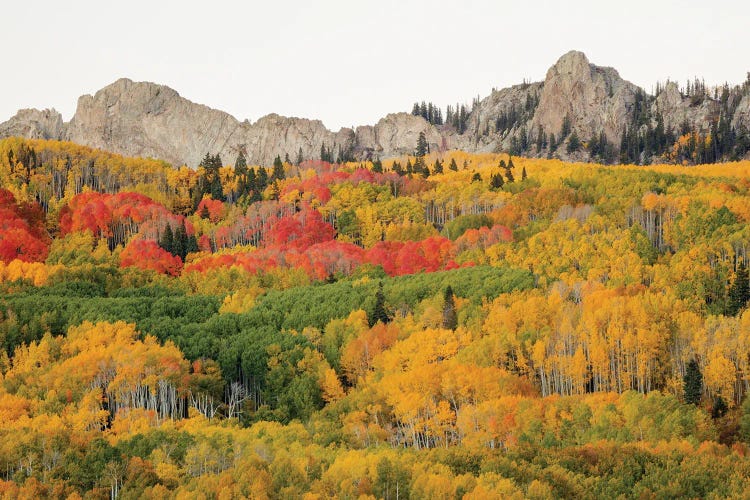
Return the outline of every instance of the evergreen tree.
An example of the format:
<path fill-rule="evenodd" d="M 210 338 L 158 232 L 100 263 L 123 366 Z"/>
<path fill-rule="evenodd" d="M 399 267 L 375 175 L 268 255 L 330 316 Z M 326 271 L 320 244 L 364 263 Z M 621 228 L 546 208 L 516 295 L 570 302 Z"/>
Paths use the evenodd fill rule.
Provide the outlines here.
<path fill-rule="evenodd" d="M 428 178 L 430 175 L 430 171 L 428 166 L 424 165 L 421 170 L 421 174 L 423 178 Z"/>
<path fill-rule="evenodd" d="M 210 194 L 213 199 L 222 201 L 226 200 L 220 180 L 217 178 L 211 185 L 211 189 Z"/>
<path fill-rule="evenodd" d="M 550 135 L 549 142 L 549 152 L 550 154 L 556 150 L 557 148 L 557 144 L 555 135 L 554 133 Z"/>
<path fill-rule="evenodd" d="M 541 152 L 545 146 L 546 139 L 543 130 L 543 126 L 539 125 L 537 130 L 536 143 L 536 150 L 537 154 Z"/>
<path fill-rule="evenodd" d="M 458 167 L 456 163 L 455 158 L 452 158 L 448 168 L 453 171 L 458 171 Z"/>
<path fill-rule="evenodd" d="M 507 165 L 505 167 L 505 176 L 508 183 L 513 183 L 515 180 L 513 172 L 514 165 L 512 159 L 513 158 L 509 156 L 509 160 Z"/>
<path fill-rule="evenodd" d="M 420 174 L 424 174 L 424 171 L 426 168 L 424 161 L 424 157 L 417 156 L 414 163 L 412 170 L 413 173 Z"/>
<path fill-rule="evenodd" d="M 505 183 L 502 176 L 498 173 L 494 174 L 492 174 L 490 178 L 490 185 L 491 189 L 496 190 L 502 189 Z"/>
<path fill-rule="evenodd" d="M 212 156 L 207 152 L 199 165 L 203 170 L 203 174 L 199 181 L 200 188 L 194 198 L 199 201 L 204 194 L 210 194 L 215 199 L 225 201 L 219 173 L 219 170 L 222 166 L 222 161 L 219 154 Z"/>
<path fill-rule="evenodd" d="M 750 299 L 750 281 L 748 275 L 748 271 L 743 261 L 741 261 L 735 274 L 735 278 L 729 290 L 729 295 L 728 314 L 733 316 L 736 315 L 746 307 L 748 302 Z"/>
<path fill-rule="evenodd" d="M 258 167 L 258 173 L 256 177 L 257 191 L 259 198 L 262 196 L 262 192 L 267 188 L 269 182 L 268 178 L 268 174 L 267 170 L 263 167 Z"/>
<path fill-rule="evenodd" d="M 368 317 L 370 327 L 374 326 L 379 321 L 385 324 L 390 323 L 390 318 L 385 309 L 385 299 L 382 282 L 381 282 L 376 293 L 376 300 L 372 310 Z"/>
<path fill-rule="evenodd" d="M 210 213 L 206 204 L 204 204 L 199 215 L 203 219 L 208 220 L 210 217 Z M 170 232 L 171 234 L 171 229 Z"/>
<path fill-rule="evenodd" d="M 334 160 L 332 150 L 331 148 L 327 148 L 324 142 L 321 146 L 321 160 L 329 163 L 333 163 Z M 334 146 L 335 148 L 335 143 Z"/>
<path fill-rule="evenodd" d="M 739 423 L 739 436 L 746 444 L 750 444 L 750 395 L 746 395 L 744 401 L 741 407 L 742 412 Z"/>
<path fill-rule="evenodd" d="M 571 153 L 579 150 L 581 146 L 580 141 L 575 131 L 573 131 L 569 138 L 566 150 L 569 153 Z"/>
<path fill-rule="evenodd" d="M 303 161 L 304 161 L 303 156 L 302 148 L 300 147 L 298 151 L 297 160 L 296 164 L 299 166 Z"/>
<path fill-rule="evenodd" d="M 342 148 L 339 144 L 337 159 L 336 158 L 336 163 L 341 164 L 345 162 L 343 153 Z"/>
<path fill-rule="evenodd" d="M 685 403 L 689 404 L 698 405 L 701 400 L 703 388 L 703 377 L 696 359 L 692 359 L 688 364 L 685 375 L 683 379 L 683 386 Z"/>
<path fill-rule="evenodd" d="M 564 141 L 565 138 L 570 134 L 571 130 L 571 122 L 570 118 L 567 114 L 563 120 L 560 133 L 560 142 Z"/>
<path fill-rule="evenodd" d="M 185 228 L 183 224 L 178 226 L 174 232 L 173 241 L 173 249 L 172 254 L 180 257 L 184 261 L 187 251 L 187 237 Z"/>
<path fill-rule="evenodd" d="M 444 293 L 444 296 L 442 314 L 442 327 L 445 329 L 455 330 L 457 328 L 458 324 L 455 302 L 452 288 L 449 284 Z"/>
<path fill-rule="evenodd" d="M 375 158 L 377 159 L 373 162 L 372 171 L 376 173 L 383 173 L 383 168 L 381 160 L 379 158 Z"/>
<path fill-rule="evenodd" d="M 466 125 L 468 118 L 468 113 L 465 105 L 461 105 L 460 110 L 458 114 L 458 124 L 457 128 L 459 133 L 462 134 L 466 131 Z"/>
<path fill-rule="evenodd" d="M 435 162 L 433 169 L 433 173 L 435 174 L 439 174 L 443 173 L 443 166 L 442 162 L 438 159 L 436 159 Z"/>
<path fill-rule="evenodd" d="M 235 173 L 239 176 L 243 176 L 247 175 L 247 162 L 244 153 L 240 151 L 237 157 L 234 165 Z"/>
<path fill-rule="evenodd" d="M 256 173 L 255 169 L 248 169 L 246 186 L 245 187 L 245 193 L 249 193 L 257 191 L 257 184 Z"/>
<path fill-rule="evenodd" d="M 278 154 L 274 160 L 272 173 L 271 178 L 271 182 L 278 180 L 281 180 L 285 178 L 284 166 Z"/>
<path fill-rule="evenodd" d="M 173 232 L 169 223 L 167 223 L 164 233 L 163 233 L 159 242 L 159 246 L 169 253 L 173 253 L 174 249 L 174 239 Z"/>
<path fill-rule="evenodd" d="M 238 180 L 238 188 L 237 186 L 238 195 L 240 196 L 249 190 L 247 186 L 248 182 L 248 169 L 246 159 L 242 151 L 240 151 L 236 159 L 234 166 L 234 171 L 235 175 Z"/>
<path fill-rule="evenodd" d="M 418 138 L 415 155 L 418 158 L 424 157 L 428 151 L 428 146 L 424 132 L 420 132 Z"/>
<path fill-rule="evenodd" d="M 477 172 L 475 172 L 472 177 L 471 180 L 471 182 L 481 182 L 482 180 L 482 179 L 481 175 Z"/>
<path fill-rule="evenodd" d="M 725 416 L 728 410 L 728 407 L 726 403 L 723 398 L 719 395 L 715 400 L 712 407 L 711 415 L 713 419 L 717 419 Z"/>
<path fill-rule="evenodd" d="M 187 253 L 191 253 L 198 252 L 199 248 L 196 235 L 195 236 L 195 233 L 188 237 L 187 249 Z"/>
<path fill-rule="evenodd" d="M 522 181 L 528 180 L 527 179 L 527 173 L 525 167 L 525 165 L 522 169 Z"/>

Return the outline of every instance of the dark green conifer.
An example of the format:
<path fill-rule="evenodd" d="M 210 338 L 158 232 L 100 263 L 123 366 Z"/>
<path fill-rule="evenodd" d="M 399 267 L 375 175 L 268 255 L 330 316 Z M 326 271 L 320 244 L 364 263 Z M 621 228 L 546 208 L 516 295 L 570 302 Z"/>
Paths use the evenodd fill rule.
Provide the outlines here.
<path fill-rule="evenodd" d="M 174 237 L 173 232 L 169 223 L 168 222 L 159 242 L 159 246 L 169 253 L 173 253 L 174 249 Z"/>
<path fill-rule="evenodd" d="M 712 408 L 711 415 L 713 419 L 717 419 L 725 416 L 728 410 L 728 407 L 726 403 L 723 398 L 719 395 L 714 401 Z"/>
<path fill-rule="evenodd" d="M 424 132 L 420 132 L 418 138 L 415 154 L 416 158 L 424 157 L 428 152 L 428 146 L 426 138 Z"/>
<path fill-rule="evenodd" d="M 173 249 L 172 254 L 178 256 L 184 261 L 185 257 L 187 253 L 187 238 L 186 231 L 184 225 L 179 225 L 174 232 L 173 241 Z"/>
<path fill-rule="evenodd" d="M 689 404 L 698 405 L 701 400 L 703 389 L 703 377 L 696 359 L 692 359 L 688 364 L 683 380 L 684 397 L 685 403 Z"/>
<path fill-rule="evenodd" d="M 376 293 L 376 300 L 373 308 L 371 312 L 368 316 L 370 327 L 374 326 L 378 321 L 386 324 L 390 322 L 390 318 L 385 309 L 385 299 L 382 282 L 381 282 Z"/>
<path fill-rule="evenodd" d="M 278 154 L 274 160 L 272 173 L 270 181 L 272 182 L 276 180 L 281 180 L 285 178 L 284 166 Z"/>
<path fill-rule="evenodd" d="M 442 314 L 442 327 L 445 329 L 455 330 L 458 326 L 458 322 L 454 297 L 452 288 L 449 284 L 444 293 L 444 296 Z"/>
<path fill-rule="evenodd" d="M 491 189 L 496 190 L 502 189 L 505 183 L 502 176 L 498 173 L 494 174 L 492 174 L 490 178 L 490 185 Z"/>
<path fill-rule="evenodd" d="M 744 309 L 750 299 L 750 281 L 748 275 L 748 271 L 743 261 L 741 261 L 737 268 L 734 281 L 731 286 L 729 292 L 728 314 L 733 316 L 736 315 Z"/>

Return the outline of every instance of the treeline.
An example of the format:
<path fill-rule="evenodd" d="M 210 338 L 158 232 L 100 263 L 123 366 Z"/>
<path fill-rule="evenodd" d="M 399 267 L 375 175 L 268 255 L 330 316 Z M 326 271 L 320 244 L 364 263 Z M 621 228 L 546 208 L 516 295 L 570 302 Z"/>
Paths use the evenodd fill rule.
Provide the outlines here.
<path fill-rule="evenodd" d="M 420 116 L 434 126 L 449 125 L 460 134 L 465 133 L 469 115 L 474 107 L 467 107 L 465 104 L 447 105 L 444 121 L 441 108 L 431 102 L 427 103 L 423 101 L 420 103 L 415 103 L 412 109 L 411 114 L 415 116 Z"/>
<path fill-rule="evenodd" d="M 420 103 L 415 102 L 411 114 L 415 116 L 420 116 L 433 125 L 443 125 L 443 119 L 442 110 L 431 102 L 425 104 L 425 100 Z"/>

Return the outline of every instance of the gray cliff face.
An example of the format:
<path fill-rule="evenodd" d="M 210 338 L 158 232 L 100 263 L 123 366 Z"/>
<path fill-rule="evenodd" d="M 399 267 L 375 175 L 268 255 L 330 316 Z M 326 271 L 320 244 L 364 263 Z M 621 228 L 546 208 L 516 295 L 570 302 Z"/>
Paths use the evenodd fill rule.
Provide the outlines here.
<path fill-rule="evenodd" d="M 452 142 L 422 118 L 403 113 L 391 114 L 380 120 L 374 127 L 360 127 L 355 131 L 344 127 L 338 132 L 329 131 L 320 120 L 284 117 L 274 114 L 267 115 L 254 122 L 240 122 L 229 114 L 190 102 L 168 87 L 149 83 L 121 79 L 94 94 L 80 97 L 76 112 L 69 125 L 57 136 L 77 143 L 126 155 L 161 158 L 175 165 L 197 166 L 206 153 L 219 153 L 226 164 L 231 164 L 241 150 L 251 164 L 269 165 L 277 155 L 296 159 L 301 149 L 303 158 L 318 158 L 323 145 L 336 157 L 339 150 L 353 153 L 360 158 L 389 157 L 413 152 L 419 132 L 423 132 L 435 147 L 447 149 Z M 37 126 L 22 116 L 3 125 L 4 135 L 34 137 L 53 128 L 49 126 Z"/>
<path fill-rule="evenodd" d="M 750 132 L 750 93 L 741 99 L 733 116 L 731 126 L 737 129 L 743 129 Z"/>
<path fill-rule="evenodd" d="M 690 98 L 682 96 L 676 83 L 668 82 L 664 88 L 655 99 L 652 105 L 652 113 L 661 113 L 665 129 L 670 128 L 674 131 L 679 131 L 683 123 L 687 122 L 692 127 L 699 131 L 704 132 L 709 130 L 712 122 L 719 117 L 719 102 L 707 99 L 696 105 L 691 104 Z"/>
<path fill-rule="evenodd" d="M 9 120 L 0 125 L 0 137 L 19 136 L 34 139 L 47 139 L 60 140 L 64 138 L 66 128 L 60 113 L 53 109 L 38 110 L 36 109 L 23 109 L 18 111 L 16 115 Z"/>
<path fill-rule="evenodd" d="M 592 65 L 582 52 L 571 51 L 561 57 L 554 66 L 549 69 L 540 95 L 539 104 L 530 125 L 530 130 L 536 131 L 540 125 L 547 134 L 559 134 L 566 116 L 569 117 L 572 128 L 582 140 L 597 136 L 603 131 L 610 142 L 619 143 L 623 129 L 629 121 L 637 87 L 621 78 L 616 70 Z"/>
<path fill-rule="evenodd" d="M 462 135 L 461 148 L 477 152 L 491 152 L 510 149 L 510 140 L 521 133 L 523 128 L 528 126 L 528 122 L 534 110 L 531 106 L 536 102 L 543 87 L 542 81 L 537 83 L 517 85 L 512 87 L 494 91 L 486 98 L 481 100 L 473 109 L 468 119 L 466 133 Z M 508 116 L 515 113 L 521 118 L 517 124 L 505 130 L 497 130 L 497 119 L 501 116 Z"/>
<path fill-rule="evenodd" d="M 369 131 L 365 132 L 363 127 L 358 127 L 356 137 L 358 150 L 372 152 L 370 156 L 388 157 L 413 154 L 420 132 L 423 132 L 432 150 L 447 150 L 455 147 L 454 134 L 449 131 L 440 130 L 422 118 L 406 113 L 392 113 L 383 118 Z"/>
<path fill-rule="evenodd" d="M 459 134 L 450 126 L 433 126 L 420 117 L 405 113 L 388 114 L 375 124 L 335 132 L 327 129 L 321 121 L 269 114 L 252 123 L 238 120 L 227 113 L 188 101 L 171 88 L 151 83 L 121 79 L 91 95 L 81 96 L 74 116 L 67 125 L 55 110 L 22 110 L 0 126 L 0 137 L 16 136 L 65 140 L 130 156 L 156 157 L 177 165 L 197 166 L 206 153 L 219 153 L 226 164 L 231 164 L 241 150 L 251 164 L 270 165 L 277 154 L 295 160 L 301 150 L 304 159 L 318 158 L 323 145 L 337 158 L 340 151 L 358 159 L 386 158 L 413 153 L 420 132 L 424 133 L 432 150 L 462 149 L 472 152 L 508 151 L 527 141 L 535 141 L 541 130 L 548 138 L 554 133 L 557 141 L 566 117 L 582 142 L 604 133 L 611 144 L 619 145 L 623 130 L 633 123 L 637 98 L 647 99 L 654 127 L 657 114 L 662 116 L 665 127 L 677 132 L 686 121 L 690 127 L 705 133 L 718 116 L 721 104 L 710 97 L 697 101 L 682 96 L 676 84 L 668 83 L 655 99 L 620 77 L 616 70 L 591 64 L 582 52 L 571 51 L 562 56 L 548 71 L 544 81 L 495 90 L 475 105 L 468 117 L 465 133 Z M 750 129 L 750 95 L 736 93 L 736 110 L 730 118 L 732 127 Z M 554 154 L 568 160 L 565 148 L 558 148 Z M 586 152 L 579 152 L 570 159 L 585 160 Z M 537 150 L 532 145 L 526 154 L 533 154 Z"/>
<path fill-rule="evenodd" d="M 73 142 L 130 156 L 136 156 L 160 158 L 177 165 L 184 163 L 193 166 L 197 165 L 206 152 L 217 152 L 223 149 L 238 128 L 239 122 L 229 114 L 190 102 L 168 87 L 150 83 L 136 82 L 126 79 L 121 79 L 97 92 L 94 96 L 86 95 L 79 98 L 76 112 L 68 127 L 66 138 Z"/>
<path fill-rule="evenodd" d="M 255 164 L 270 165 L 277 154 L 283 157 L 288 154 L 291 159 L 295 159 L 301 148 L 304 158 L 318 157 L 323 143 L 328 148 L 333 148 L 335 144 L 342 145 L 336 142 L 337 134 L 330 131 L 318 120 L 312 120 L 283 117 L 275 114 L 271 114 L 261 118 L 255 123 L 244 122 L 235 135 L 222 151 L 222 157 L 225 163 L 232 163 L 239 150 L 244 150 L 249 162 Z"/>

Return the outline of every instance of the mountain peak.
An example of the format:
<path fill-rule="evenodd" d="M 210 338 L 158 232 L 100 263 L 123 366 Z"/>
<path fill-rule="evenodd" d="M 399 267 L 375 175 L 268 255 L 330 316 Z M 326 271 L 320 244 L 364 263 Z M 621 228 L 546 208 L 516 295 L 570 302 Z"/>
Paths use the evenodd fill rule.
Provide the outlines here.
<path fill-rule="evenodd" d="M 327 129 L 320 120 L 279 116 L 273 113 L 260 118 L 255 122 L 239 121 L 229 114 L 186 99 L 169 86 L 126 78 L 120 78 L 91 95 L 80 96 L 75 116 L 66 124 L 55 110 L 23 110 L 0 126 L 0 138 L 14 135 L 37 138 L 63 139 L 129 156 L 157 157 L 174 164 L 195 166 L 206 153 L 219 154 L 230 163 L 240 150 L 251 163 L 269 165 L 277 155 L 295 157 L 301 152 L 304 158 L 318 158 L 323 149 L 351 158 L 364 159 L 379 157 L 383 158 L 412 153 L 421 131 L 435 150 L 462 149 L 472 152 L 516 151 L 522 154 L 551 154 L 579 160 L 588 158 L 585 150 L 568 152 L 563 147 L 544 152 L 528 144 L 545 144 L 545 138 L 554 135 L 557 146 L 573 132 L 583 141 L 605 137 L 610 147 L 619 145 L 623 133 L 633 121 L 636 99 L 644 100 L 644 91 L 621 77 L 614 68 L 594 65 L 582 51 L 572 50 L 562 55 L 549 69 L 543 82 L 525 83 L 494 91 L 469 109 L 461 126 L 433 125 L 422 118 L 408 113 L 390 113 L 375 124 L 335 132 Z M 708 130 L 718 111 L 716 100 L 708 97 L 698 106 L 671 83 L 659 95 L 645 99 L 652 112 L 651 125 L 655 127 L 657 113 L 673 131 L 687 122 L 700 131 Z M 750 95 L 742 92 L 737 110 L 730 119 L 733 127 L 750 128 Z"/>
<path fill-rule="evenodd" d="M 590 63 L 586 55 L 582 51 L 571 50 L 560 57 L 555 64 L 551 67 L 549 71 L 553 71 L 560 73 L 574 73 L 583 69 L 587 69 L 590 67 Z M 548 79 L 549 77 L 549 72 L 548 73 Z"/>

